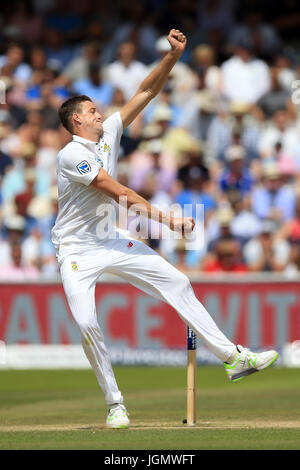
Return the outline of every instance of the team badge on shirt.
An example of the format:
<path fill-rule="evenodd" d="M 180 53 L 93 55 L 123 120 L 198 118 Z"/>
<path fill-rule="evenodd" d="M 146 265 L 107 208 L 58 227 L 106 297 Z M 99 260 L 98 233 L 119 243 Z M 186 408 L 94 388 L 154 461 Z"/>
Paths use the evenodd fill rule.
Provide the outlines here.
<path fill-rule="evenodd" d="M 76 166 L 77 169 L 80 174 L 86 174 L 90 172 L 91 170 L 90 164 L 85 160 L 81 162 Z"/>
<path fill-rule="evenodd" d="M 78 269 L 77 262 L 75 261 L 71 261 L 71 266 L 73 271 L 78 271 Z"/>
<path fill-rule="evenodd" d="M 106 142 L 104 145 L 104 152 L 106 152 L 110 153 L 111 149 L 111 148 Z"/>

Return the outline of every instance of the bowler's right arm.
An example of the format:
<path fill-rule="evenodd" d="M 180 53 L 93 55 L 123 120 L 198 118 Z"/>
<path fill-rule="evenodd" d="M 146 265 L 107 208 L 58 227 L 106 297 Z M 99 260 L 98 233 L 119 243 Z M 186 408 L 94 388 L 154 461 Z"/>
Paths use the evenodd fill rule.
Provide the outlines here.
<path fill-rule="evenodd" d="M 96 189 L 110 197 L 118 203 L 126 203 L 127 209 L 134 205 L 138 205 L 138 209 L 142 215 L 168 226 L 173 231 L 190 233 L 193 229 L 195 224 L 194 219 L 191 217 L 175 218 L 165 214 L 155 207 L 151 205 L 148 201 L 131 189 L 121 184 L 113 178 L 102 168 L 101 168 L 96 178 L 89 184 Z"/>

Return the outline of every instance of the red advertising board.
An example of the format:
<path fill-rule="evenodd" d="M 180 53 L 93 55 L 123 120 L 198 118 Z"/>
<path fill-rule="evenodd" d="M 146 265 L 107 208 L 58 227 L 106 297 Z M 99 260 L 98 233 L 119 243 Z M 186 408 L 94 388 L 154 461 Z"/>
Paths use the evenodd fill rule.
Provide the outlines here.
<path fill-rule="evenodd" d="M 273 346 L 279 347 L 300 338 L 300 297 L 299 284 L 295 282 L 243 282 L 239 283 L 217 282 L 191 283 L 198 298 L 205 306 L 223 332 L 235 343 L 257 348 Z M 96 302 L 99 321 L 108 346 L 134 348 L 186 348 L 186 328 L 177 313 L 167 304 L 150 297 L 132 286 L 124 283 L 98 283 L 96 289 Z M 68 307 L 61 284 L 0 284 L 0 339 L 9 344 L 75 344 L 80 342 L 79 333 Z"/>

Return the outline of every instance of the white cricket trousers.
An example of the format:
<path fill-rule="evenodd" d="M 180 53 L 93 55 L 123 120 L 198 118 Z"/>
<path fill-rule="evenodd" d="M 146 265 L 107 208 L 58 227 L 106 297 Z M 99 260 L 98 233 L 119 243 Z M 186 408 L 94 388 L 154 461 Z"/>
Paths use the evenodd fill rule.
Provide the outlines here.
<path fill-rule="evenodd" d="M 98 382 L 104 393 L 107 404 L 123 403 L 123 398 L 116 382 L 108 352 L 104 343 L 104 339 L 98 322 L 95 301 L 95 287 L 98 277 L 105 272 L 117 275 L 151 296 L 168 303 L 174 308 L 183 320 L 221 361 L 226 361 L 235 349 L 235 345 L 221 332 L 205 308 L 197 299 L 186 275 L 179 271 L 153 250 L 142 242 L 125 237 L 114 240 L 110 239 L 103 242 L 101 246 L 86 249 L 84 253 L 65 255 L 60 263 L 60 269 L 64 289 L 71 312 L 80 330 L 83 349 L 96 375 Z"/>

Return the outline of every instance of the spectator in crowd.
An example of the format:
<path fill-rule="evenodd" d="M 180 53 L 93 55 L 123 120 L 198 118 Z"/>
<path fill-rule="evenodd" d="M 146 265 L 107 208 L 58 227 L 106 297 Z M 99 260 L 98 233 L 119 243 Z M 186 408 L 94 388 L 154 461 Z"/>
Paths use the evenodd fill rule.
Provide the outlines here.
<path fill-rule="evenodd" d="M 277 165 L 264 167 L 260 185 L 253 189 L 252 196 L 252 205 L 254 213 L 262 220 L 269 219 L 273 220 L 278 226 L 283 222 L 293 219 L 295 214 L 296 198 L 295 193 L 292 188 L 282 184 L 282 179 Z"/>
<path fill-rule="evenodd" d="M 293 83 L 297 78 L 297 66 L 295 67 L 287 50 L 283 49 L 278 52 L 274 58 L 274 63 L 273 61 L 274 67 L 279 68 L 279 74 L 278 79 L 281 86 L 288 91 L 290 91 Z"/>
<path fill-rule="evenodd" d="M 280 73 L 280 69 L 274 66 L 270 68 L 271 87 L 269 91 L 263 95 L 261 97 L 257 102 L 257 106 L 261 108 L 265 115 L 267 119 L 271 119 L 277 111 L 284 110 L 290 108 L 292 108 L 291 95 L 290 91 L 284 88 L 279 78 Z"/>
<path fill-rule="evenodd" d="M 261 129 L 261 125 L 247 104 L 239 102 L 233 102 L 229 105 L 225 103 L 220 104 L 217 112 L 208 129 L 207 138 L 209 145 L 210 161 L 218 161 L 225 162 L 225 150 L 231 145 L 242 145 L 246 151 L 247 165 L 254 159 L 259 158 L 258 149 L 258 140 L 260 136 Z"/>
<path fill-rule="evenodd" d="M 206 230 L 207 230 L 208 244 L 208 252 L 214 252 L 216 246 L 220 240 L 235 240 L 232 231 L 231 226 L 234 214 L 231 208 L 225 206 L 217 210 L 209 219 Z"/>
<path fill-rule="evenodd" d="M 75 53 L 74 49 L 64 43 L 64 36 L 61 30 L 49 27 L 44 31 L 45 44 L 46 43 L 45 51 L 47 58 L 48 63 L 58 71 L 61 72 L 71 61 L 74 57 Z"/>
<path fill-rule="evenodd" d="M 124 94 L 125 100 L 128 101 L 135 93 L 138 87 L 148 73 L 148 69 L 142 62 L 135 60 L 136 50 L 136 45 L 132 42 L 125 42 L 120 45 L 118 53 L 118 60 L 107 66 L 105 74 L 105 78 L 113 87 L 121 90 Z"/>
<path fill-rule="evenodd" d="M 88 77 L 80 79 L 74 82 L 72 88 L 75 94 L 80 95 L 86 94 L 88 96 L 98 105 L 99 109 L 103 112 L 105 108 L 111 103 L 113 92 L 113 87 L 108 81 L 104 81 L 102 72 L 99 63 L 90 63 L 88 70 Z"/>
<path fill-rule="evenodd" d="M 42 74 L 46 74 L 48 70 L 47 64 L 47 60 L 45 52 L 43 48 L 39 46 L 34 46 L 31 50 L 30 54 L 29 61 L 31 67 L 32 73 L 38 72 Z"/>
<path fill-rule="evenodd" d="M 179 192 L 175 197 L 175 202 L 179 204 L 183 208 L 187 211 L 185 215 L 186 217 L 190 216 L 194 217 L 195 221 L 199 219 L 199 214 L 197 211 L 197 206 L 203 206 L 204 210 L 204 214 L 208 215 L 207 214 L 208 212 L 216 209 L 216 200 L 212 195 L 205 191 L 205 177 L 199 167 L 193 167 L 189 169 L 186 179 L 186 187 Z M 202 216 L 202 211 L 200 215 Z"/>
<path fill-rule="evenodd" d="M 22 216 L 16 215 L 11 215 L 4 218 L 1 232 L 0 237 L 0 266 L 7 265 L 11 262 L 11 246 L 15 244 L 20 244 L 24 239 L 25 220 Z"/>
<path fill-rule="evenodd" d="M 41 170 L 48 173 L 48 176 L 50 180 L 50 184 L 55 184 L 56 180 L 56 164 L 57 154 L 60 148 L 60 139 L 59 134 L 57 130 L 50 127 L 47 127 L 41 131 L 39 145 L 36 156 L 36 166 L 37 170 Z"/>
<path fill-rule="evenodd" d="M 208 130 L 218 110 L 219 104 L 219 99 L 212 89 L 205 88 L 203 77 L 198 74 L 198 85 L 197 89 L 190 93 L 190 95 L 187 99 L 181 114 L 178 125 L 185 128 L 195 139 L 207 141 Z"/>
<path fill-rule="evenodd" d="M 26 85 L 30 79 L 31 75 L 31 68 L 24 60 L 25 56 L 24 49 L 21 45 L 16 42 L 12 42 L 7 47 L 5 55 L 0 56 L 0 76 L 4 66 L 6 70 L 10 70 L 11 75 L 18 85 L 19 84 Z"/>
<path fill-rule="evenodd" d="M 299 159 L 300 152 L 299 143 L 299 132 L 294 122 L 291 122 L 286 108 L 276 110 L 272 116 L 272 118 L 264 130 L 262 130 L 258 143 L 258 149 L 261 157 L 267 157 L 272 154 L 277 143 L 281 143 L 281 147 L 282 153 L 286 154 L 292 157 L 296 160 Z"/>
<path fill-rule="evenodd" d="M 75 82 L 83 80 L 88 78 L 91 64 L 98 64 L 100 67 L 101 59 L 101 50 L 99 42 L 92 40 L 88 40 L 84 45 L 79 56 L 72 59 L 68 66 L 63 69 L 63 76 L 67 83 L 71 84 Z"/>
<path fill-rule="evenodd" d="M 235 45 L 233 55 L 221 65 L 222 83 L 222 87 L 224 95 L 231 102 L 240 102 L 251 105 L 256 103 L 270 88 L 270 78 L 269 69 L 266 63 L 254 56 L 252 47 L 245 38 Z"/>
<path fill-rule="evenodd" d="M 196 140 L 191 140 L 190 144 L 189 144 L 184 152 L 182 157 L 182 161 L 183 165 L 178 168 L 177 180 L 182 183 L 183 187 L 186 188 L 188 187 L 189 178 L 190 170 L 195 168 L 200 170 L 204 181 L 208 181 L 210 177 L 208 169 L 203 160 L 203 150 L 201 144 Z"/>
<path fill-rule="evenodd" d="M 50 185 L 50 176 L 48 172 L 42 169 L 36 168 L 37 158 L 36 153 L 37 149 L 33 144 L 27 143 L 28 144 L 23 146 L 20 161 L 19 160 L 20 165 L 15 165 L 13 169 L 6 174 L 3 179 L 2 189 L 3 193 L 3 200 L 8 201 L 13 200 L 14 196 L 26 189 L 26 180 L 25 178 L 27 170 L 31 170 L 31 174 L 35 173 L 35 186 L 34 191 L 36 195 L 41 195 L 48 196 Z"/>
<path fill-rule="evenodd" d="M 12 244 L 10 251 L 11 261 L 9 264 L 2 266 L 0 273 L 0 279 L 11 282 L 17 281 L 21 281 L 25 282 L 29 280 L 35 280 L 39 278 L 39 271 L 36 267 L 32 266 L 24 266 L 22 260 L 22 249 L 21 245 L 17 244 Z"/>
<path fill-rule="evenodd" d="M 36 124 L 29 124 L 27 121 L 16 129 L 13 129 L 9 122 L 10 121 L 6 121 L 6 129 L 3 130 L 5 134 L 2 139 L 0 143 L 2 151 L 9 154 L 15 161 L 21 156 L 29 151 L 29 148 L 38 147 L 40 130 L 40 126 Z"/>
<path fill-rule="evenodd" d="M 258 272 L 259 271 L 265 271 L 280 272 L 284 270 L 288 263 L 290 255 L 290 245 L 284 240 L 276 240 L 276 224 L 271 220 L 265 220 L 262 224 L 259 236 L 252 239 L 244 246 L 243 253 L 245 261 L 250 271 Z"/>
<path fill-rule="evenodd" d="M 52 129 L 57 129 L 60 124 L 57 117 L 58 114 L 57 111 L 62 102 L 69 97 L 69 92 L 63 87 L 57 86 L 53 83 L 45 83 L 41 88 L 41 104 L 40 111 L 43 118 L 43 128 Z"/>
<path fill-rule="evenodd" d="M 204 87 L 213 91 L 218 95 L 221 91 L 221 76 L 220 67 L 216 65 L 216 59 L 215 52 L 214 48 L 210 45 L 206 44 L 201 44 L 194 48 L 193 55 L 192 68 L 194 72 L 199 79 L 203 78 Z"/>
<path fill-rule="evenodd" d="M 218 273 L 222 272 L 241 273 L 245 273 L 248 271 L 247 267 L 241 260 L 240 246 L 237 242 L 231 239 L 222 239 L 216 244 L 215 251 L 215 258 L 204 262 L 203 269 L 204 273 Z"/>
<path fill-rule="evenodd" d="M 51 127 L 51 118 L 55 124 L 55 119 L 52 117 L 54 110 L 57 115 L 57 110 L 63 100 L 69 97 L 69 93 L 67 89 L 57 78 L 57 74 L 54 69 L 48 67 L 42 71 L 36 71 L 32 74 L 32 78 L 27 90 L 25 106 L 29 110 L 37 110 L 41 111 L 43 118 L 45 127 Z M 49 120 L 48 114 L 52 114 Z"/>
<path fill-rule="evenodd" d="M 233 236 L 240 242 L 242 246 L 252 238 L 256 237 L 260 233 L 261 223 L 260 219 L 253 213 L 251 203 L 251 196 L 249 195 L 245 197 L 239 192 L 234 191 L 230 195 L 229 200 L 231 207 L 233 211 L 233 217 L 231 223 L 231 231 Z"/>
<path fill-rule="evenodd" d="M 166 107 L 170 110 L 171 114 L 170 121 L 170 126 L 178 127 L 181 123 L 181 119 L 183 112 L 181 107 L 173 103 L 172 98 L 172 89 L 170 85 L 166 85 L 161 91 L 157 97 L 149 103 L 149 104 L 145 109 L 143 115 L 143 123 L 146 125 L 152 122 L 157 114 L 156 111 L 162 107 Z"/>
<path fill-rule="evenodd" d="M 219 183 L 221 191 L 225 193 L 229 191 L 237 191 L 243 196 L 250 193 L 254 182 L 251 174 L 245 165 L 245 159 L 246 153 L 244 148 L 240 145 L 231 145 L 226 151 L 225 156 L 227 164 L 227 168 L 222 172 Z"/>
<path fill-rule="evenodd" d="M 289 260 L 284 270 L 284 275 L 287 277 L 296 277 L 299 275 L 300 267 L 300 244 L 297 242 L 291 242 L 290 245 L 290 255 Z"/>
<path fill-rule="evenodd" d="M 158 191 L 162 190 L 169 193 L 176 178 L 176 172 L 177 174 L 175 163 L 171 155 L 164 151 L 161 139 L 152 139 L 143 145 L 141 149 L 136 151 L 131 155 L 130 164 L 130 172 L 129 185 L 136 191 L 141 191 L 150 172 L 156 176 L 156 190 Z"/>
<path fill-rule="evenodd" d="M 32 199 L 31 195 L 27 192 L 17 194 L 14 199 L 15 210 L 15 214 L 20 216 L 24 218 L 25 223 L 24 230 L 24 235 L 25 237 L 29 236 L 31 232 L 37 225 L 37 220 L 29 214 L 28 208 Z"/>
<path fill-rule="evenodd" d="M 110 105 L 106 108 L 104 116 L 107 117 L 120 110 L 123 105 L 125 104 L 125 99 L 124 94 L 121 89 L 115 88 L 113 90 L 112 97 Z M 126 132 L 126 130 L 123 131 Z"/>
<path fill-rule="evenodd" d="M 32 266 L 39 270 L 40 270 L 42 265 L 41 254 L 42 234 L 36 223 L 30 231 L 28 235 L 25 239 L 22 245 L 22 259 L 24 266 L 32 267 Z"/>

